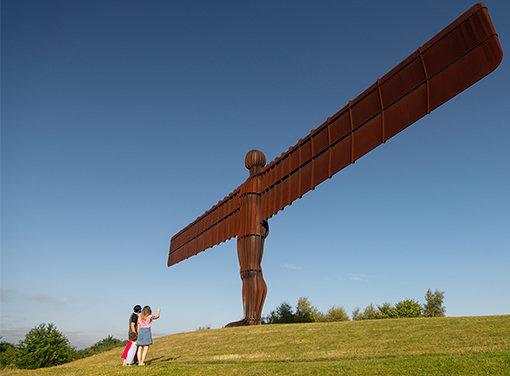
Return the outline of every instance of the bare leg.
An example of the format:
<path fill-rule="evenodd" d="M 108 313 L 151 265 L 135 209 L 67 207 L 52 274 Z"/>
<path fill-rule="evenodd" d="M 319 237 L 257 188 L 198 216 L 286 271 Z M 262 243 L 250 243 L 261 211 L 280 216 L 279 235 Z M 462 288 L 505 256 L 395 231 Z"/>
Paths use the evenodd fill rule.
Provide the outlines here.
<path fill-rule="evenodd" d="M 145 365 L 145 361 L 149 348 L 149 346 L 144 346 L 143 352 L 142 355 L 142 365 Z"/>
<path fill-rule="evenodd" d="M 137 356 L 139 363 L 140 366 L 142 362 L 141 359 L 142 350 L 143 346 L 138 346 L 137 351 Z"/>
<path fill-rule="evenodd" d="M 139 366 L 144 366 L 145 364 L 145 359 L 149 349 L 149 346 L 140 346 L 139 345 L 137 354 L 138 356 L 139 362 Z"/>

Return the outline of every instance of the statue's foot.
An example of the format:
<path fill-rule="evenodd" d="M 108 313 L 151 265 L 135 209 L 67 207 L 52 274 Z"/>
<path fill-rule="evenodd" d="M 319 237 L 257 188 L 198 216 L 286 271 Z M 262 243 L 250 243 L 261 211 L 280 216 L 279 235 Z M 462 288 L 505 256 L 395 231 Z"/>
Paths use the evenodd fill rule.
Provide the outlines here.
<path fill-rule="evenodd" d="M 259 319 L 251 319 L 245 318 L 243 319 L 238 321 L 232 322 L 226 325 L 225 327 L 235 327 L 244 326 L 255 325 L 259 325 L 261 324 L 261 320 Z"/>
<path fill-rule="evenodd" d="M 245 319 L 243 319 L 238 321 L 232 322 L 226 325 L 225 327 L 236 327 L 248 325 L 246 323 L 247 320 Z"/>

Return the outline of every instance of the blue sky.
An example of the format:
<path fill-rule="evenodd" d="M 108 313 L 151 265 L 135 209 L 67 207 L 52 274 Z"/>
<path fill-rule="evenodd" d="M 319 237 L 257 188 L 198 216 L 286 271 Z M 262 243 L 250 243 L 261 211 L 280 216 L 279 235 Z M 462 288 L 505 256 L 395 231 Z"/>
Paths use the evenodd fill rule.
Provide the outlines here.
<path fill-rule="evenodd" d="M 243 165 L 247 150 L 263 150 L 268 161 L 275 159 L 468 9 L 473 1 L 192 1 L 2 1 L 1 14 L 1 299 L 1 340 L 17 343 L 32 327 L 52 321 L 80 349 L 111 335 L 125 339 L 131 307 L 137 304 L 161 307 L 161 318 L 152 326 L 155 336 L 191 331 L 206 325 L 217 328 L 242 317 L 241 283 L 234 239 L 171 267 L 166 266 L 170 238 L 241 184 L 250 175 Z M 509 104 L 510 70 L 506 58 L 494 72 L 271 218 L 262 266 L 268 289 L 263 315 L 287 300 L 293 307 L 302 295 L 323 312 L 334 305 L 343 306 L 350 315 L 354 308 L 411 298 L 422 303 L 428 288 L 444 291 L 447 316 L 510 314 L 510 203 Z M 510 3 L 506 0 L 485 1 L 504 51 L 510 51 Z"/>

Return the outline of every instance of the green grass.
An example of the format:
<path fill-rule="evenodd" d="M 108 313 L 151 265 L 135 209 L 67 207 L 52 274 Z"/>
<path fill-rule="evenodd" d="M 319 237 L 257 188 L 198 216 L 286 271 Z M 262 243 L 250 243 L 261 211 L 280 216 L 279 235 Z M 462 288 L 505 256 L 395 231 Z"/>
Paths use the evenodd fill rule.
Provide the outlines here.
<path fill-rule="evenodd" d="M 217 329 L 178 334 L 156 339 L 150 349 L 145 367 L 122 367 L 121 348 L 57 367 L 32 371 L 16 370 L 2 370 L 3 375 L 165 375 L 169 374 L 182 375 L 378 375 L 510 375 L 510 315 L 499 316 L 448 318 L 426 318 L 280 325 Z"/>

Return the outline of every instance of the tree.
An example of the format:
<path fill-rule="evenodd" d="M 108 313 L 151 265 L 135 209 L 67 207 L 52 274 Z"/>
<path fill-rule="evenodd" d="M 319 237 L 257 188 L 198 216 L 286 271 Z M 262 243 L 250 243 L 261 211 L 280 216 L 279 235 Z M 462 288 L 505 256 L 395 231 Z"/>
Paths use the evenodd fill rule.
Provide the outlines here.
<path fill-rule="evenodd" d="M 33 328 L 17 346 L 17 351 L 18 355 L 16 360 L 16 364 L 19 368 L 34 369 L 44 367 L 48 367 L 63 364 L 71 360 L 74 349 L 65 335 L 59 331 L 53 323 L 48 324 L 42 323 L 37 327 Z"/>
<path fill-rule="evenodd" d="M 262 318 L 262 324 L 296 323 L 317 322 L 349 321 L 349 318 L 343 307 L 338 307 L 334 306 L 325 314 L 319 311 L 316 307 L 312 306 L 307 297 L 300 297 L 296 306 L 296 312 L 294 313 L 292 308 L 289 303 L 285 302 L 283 303 L 268 315 Z"/>
<path fill-rule="evenodd" d="M 396 304 L 395 307 L 396 312 L 399 318 L 405 318 L 418 317 L 422 315 L 422 306 L 417 302 L 411 299 L 406 299 Z"/>
<path fill-rule="evenodd" d="M 440 292 L 436 289 L 433 294 L 430 288 L 426 292 L 425 298 L 427 303 L 423 307 L 423 316 L 428 317 L 445 317 L 446 307 L 442 305 L 444 298 L 444 291 Z"/>
<path fill-rule="evenodd" d="M 73 356 L 73 360 L 87 357 L 111 350 L 111 349 L 123 346 L 126 346 L 127 342 L 128 341 L 117 339 L 110 335 L 90 347 L 74 352 Z"/>
<path fill-rule="evenodd" d="M 378 310 L 380 313 L 380 318 L 384 319 L 393 318 L 397 318 L 398 314 L 395 308 L 389 303 L 383 303 L 383 305 L 381 306 L 377 305 Z"/>
<path fill-rule="evenodd" d="M 300 297 L 297 304 L 296 309 L 296 313 L 294 314 L 295 320 L 294 322 L 301 323 L 317 321 L 319 316 L 319 312 L 316 308 L 312 306 L 307 297 Z"/>
<path fill-rule="evenodd" d="M 361 318 L 362 312 L 361 314 L 360 309 L 358 305 L 357 307 L 353 309 L 352 314 L 352 320 L 354 321 L 363 319 Z"/>
<path fill-rule="evenodd" d="M 381 317 L 381 313 L 376 309 L 372 303 L 368 306 L 367 306 L 363 312 L 360 312 L 360 311 L 359 307 L 356 307 L 353 311 L 352 316 L 352 320 L 365 320 L 380 319 Z"/>
<path fill-rule="evenodd" d="M 127 341 L 122 341 L 124 340 L 117 339 L 110 335 L 92 346 L 88 349 L 89 355 L 93 355 L 119 347 L 127 345 Z"/>
<path fill-rule="evenodd" d="M 325 316 L 325 321 L 330 322 L 345 321 L 349 321 L 349 317 L 345 311 L 343 307 L 339 307 L 333 306 L 328 311 Z"/>
<path fill-rule="evenodd" d="M 10 366 L 15 364 L 16 357 L 17 355 L 15 346 L 12 344 L 1 340 L 0 345 L 0 368 L 3 369 Z"/>
<path fill-rule="evenodd" d="M 270 312 L 270 314 L 264 318 L 262 318 L 262 324 L 272 324 L 291 323 L 295 323 L 295 316 L 292 308 L 288 302 L 284 302 L 274 310 Z"/>

